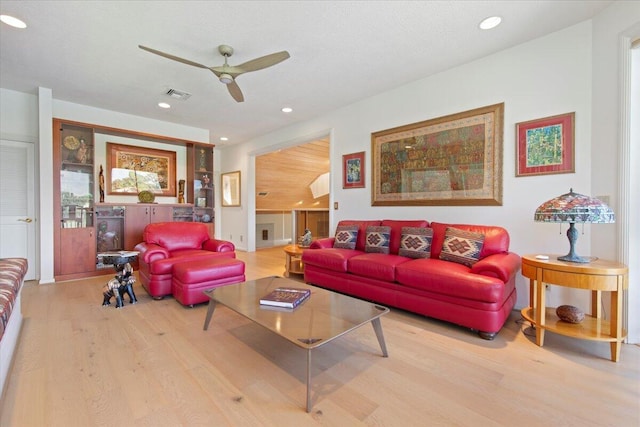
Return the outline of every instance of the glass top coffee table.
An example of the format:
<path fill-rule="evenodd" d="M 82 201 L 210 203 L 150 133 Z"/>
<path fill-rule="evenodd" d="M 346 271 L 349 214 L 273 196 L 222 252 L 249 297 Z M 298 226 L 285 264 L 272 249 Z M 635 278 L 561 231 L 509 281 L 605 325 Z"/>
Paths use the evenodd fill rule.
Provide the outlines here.
<path fill-rule="evenodd" d="M 272 276 L 242 283 L 223 286 L 204 292 L 210 299 L 203 330 L 207 330 L 217 303 L 220 303 L 300 347 L 307 349 L 306 408 L 307 412 L 311 412 L 311 350 L 327 343 L 361 326 L 371 322 L 384 357 L 388 357 L 386 346 L 380 321 L 380 317 L 389 312 L 388 308 L 352 297 L 277 276 Z M 277 308 L 260 305 L 259 299 L 278 287 L 306 288 L 311 290 L 310 297 L 294 309 Z"/>

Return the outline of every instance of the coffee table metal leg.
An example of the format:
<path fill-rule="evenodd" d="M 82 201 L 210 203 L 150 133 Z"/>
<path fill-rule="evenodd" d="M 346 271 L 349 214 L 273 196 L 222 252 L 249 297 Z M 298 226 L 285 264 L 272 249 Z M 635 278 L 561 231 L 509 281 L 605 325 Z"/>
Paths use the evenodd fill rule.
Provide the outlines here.
<path fill-rule="evenodd" d="M 380 318 L 379 317 L 372 320 L 372 325 L 373 327 L 378 340 L 382 351 L 383 357 L 388 357 L 388 354 L 383 334 Z"/>
<path fill-rule="evenodd" d="M 203 328 L 203 330 L 207 330 L 214 311 L 215 309 L 216 303 L 212 298 L 209 302 L 208 306 L 208 310 L 206 316 Z"/>
<path fill-rule="evenodd" d="M 307 352 L 307 381 L 306 379 L 307 384 L 306 407 L 306 411 L 307 413 L 311 412 L 312 405 L 311 404 L 311 396 L 310 392 L 311 384 L 311 349 L 308 349 Z"/>

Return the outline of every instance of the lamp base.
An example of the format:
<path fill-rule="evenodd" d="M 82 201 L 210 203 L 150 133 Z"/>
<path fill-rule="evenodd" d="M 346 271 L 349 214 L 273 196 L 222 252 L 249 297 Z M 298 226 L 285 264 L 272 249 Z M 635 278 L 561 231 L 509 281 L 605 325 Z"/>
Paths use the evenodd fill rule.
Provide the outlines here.
<path fill-rule="evenodd" d="M 558 260 L 562 261 L 580 263 L 586 263 L 590 262 L 590 258 L 586 257 L 582 257 L 578 255 L 575 250 L 575 244 L 577 240 L 578 236 L 578 232 L 575 226 L 574 222 L 571 222 L 568 230 L 567 231 L 567 236 L 570 243 L 570 250 L 568 254 L 557 258 Z"/>
<path fill-rule="evenodd" d="M 591 258 L 589 257 L 583 257 L 576 255 L 566 254 L 568 255 L 557 257 L 558 260 L 562 261 L 580 263 L 587 263 L 591 262 Z"/>

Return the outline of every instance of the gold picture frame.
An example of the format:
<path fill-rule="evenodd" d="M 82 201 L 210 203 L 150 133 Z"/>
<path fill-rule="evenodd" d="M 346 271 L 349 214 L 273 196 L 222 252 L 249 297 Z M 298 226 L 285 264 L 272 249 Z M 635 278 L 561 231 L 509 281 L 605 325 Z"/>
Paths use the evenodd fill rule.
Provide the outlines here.
<path fill-rule="evenodd" d="M 156 195 L 165 196 L 176 196 L 176 152 L 125 145 L 107 142 L 107 193 L 113 195 L 137 195 L 142 191 L 149 191 Z"/>
<path fill-rule="evenodd" d="M 376 132 L 371 134 L 372 160 L 372 206 L 473 205 L 502 206 L 503 121 L 504 113 L 504 102 L 459 113 Z"/>
<path fill-rule="evenodd" d="M 241 206 L 241 175 L 240 171 L 232 171 L 234 172 L 222 173 L 221 176 L 221 205 L 224 207 L 237 207 Z"/>

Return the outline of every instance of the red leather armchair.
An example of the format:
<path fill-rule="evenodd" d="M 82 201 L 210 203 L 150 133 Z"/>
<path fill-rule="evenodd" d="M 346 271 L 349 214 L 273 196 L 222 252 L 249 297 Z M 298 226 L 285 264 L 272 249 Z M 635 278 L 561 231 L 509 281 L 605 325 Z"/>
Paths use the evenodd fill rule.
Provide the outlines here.
<path fill-rule="evenodd" d="M 208 233 L 208 228 L 204 223 L 190 222 L 165 222 L 149 224 L 144 228 L 143 241 L 134 247 L 139 253 L 138 259 L 139 265 L 139 277 L 143 287 L 155 299 L 161 299 L 165 296 L 172 294 L 172 278 L 173 266 L 178 263 L 187 262 L 217 257 L 224 257 L 235 258 L 235 247 L 232 242 L 215 239 L 211 239 Z"/>

